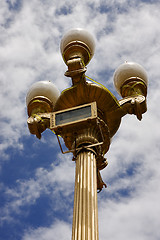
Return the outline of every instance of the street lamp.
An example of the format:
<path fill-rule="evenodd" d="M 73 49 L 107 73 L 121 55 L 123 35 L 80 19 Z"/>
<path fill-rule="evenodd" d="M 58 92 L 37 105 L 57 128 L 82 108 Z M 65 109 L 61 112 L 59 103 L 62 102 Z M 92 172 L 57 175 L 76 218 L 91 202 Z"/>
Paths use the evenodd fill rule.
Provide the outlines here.
<path fill-rule="evenodd" d="M 65 34 L 61 42 L 61 52 L 68 69 L 64 75 L 72 78 L 72 87 L 64 90 L 61 95 L 53 83 L 44 81 L 36 83 L 32 86 L 28 93 L 26 98 L 28 113 L 29 117 L 27 121 L 30 132 L 40 138 L 43 131 L 47 128 L 51 129 L 57 137 L 62 153 L 72 152 L 76 165 L 74 204 L 72 232 L 72 240 L 82 239 L 85 240 L 98 240 L 98 218 L 97 195 L 97 190 L 101 191 L 106 185 L 101 178 L 100 171 L 108 165 L 107 161 L 104 157 L 109 148 L 111 139 L 120 126 L 121 118 L 128 113 L 136 115 L 140 121 L 142 118 L 142 114 L 146 112 L 147 79 L 147 75 L 143 67 L 136 63 L 126 62 L 119 66 L 114 75 L 114 84 L 117 91 L 123 98 L 118 101 L 114 95 L 106 88 L 101 85 L 97 84 L 88 83 L 85 76 L 86 66 L 89 62 L 94 54 L 95 46 L 94 40 L 91 34 L 82 29 L 74 29 Z M 63 152 L 59 136 L 62 137 L 68 150 Z"/>

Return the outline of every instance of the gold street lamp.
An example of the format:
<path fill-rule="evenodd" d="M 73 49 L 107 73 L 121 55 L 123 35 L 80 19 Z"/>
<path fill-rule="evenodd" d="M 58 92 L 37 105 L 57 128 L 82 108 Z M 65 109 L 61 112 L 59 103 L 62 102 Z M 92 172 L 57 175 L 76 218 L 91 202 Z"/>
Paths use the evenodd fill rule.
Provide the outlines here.
<path fill-rule="evenodd" d="M 101 178 L 100 171 L 108 165 L 107 161 L 104 156 L 108 150 L 110 145 L 110 140 L 117 131 L 120 125 L 121 119 L 125 114 L 135 114 L 140 121 L 142 119 L 142 115 L 147 109 L 146 105 L 147 85 L 147 75 L 143 67 L 136 63 L 130 62 L 126 62 L 118 67 L 114 74 L 114 84 L 117 91 L 123 98 L 119 101 L 108 89 L 101 85 L 97 84 L 88 83 L 85 76 L 86 66 L 89 62 L 94 54 L 95 47 L 95 43 L 91 34 L 82 29 L 73 29 L 64 35 L 60 46 L 63 59 L 68 68 L 64 76 L 71 77 L 72 87 L 64 90 L 60 95 L 58 90 L 53 83 L 45 81 L 41 81 L 34 84 L 28 92 L 26 100 L 29 117 L 27 121 L 30 133 L 34 134 L 40 139 L 43 131 L 47 128 L 51 129 L 57 137 L 62 153 L 73 152 L 73 159 L 76 163 L 75 187 L 74 200 L 73 222 L 72 227 L 72 240 L 98 240 L 98 218 L 97 195 L 97 190 L 101 191 L 106 185 Z M 68 150 L 64 152 L 60 142 L 59 136 L 62 137 Z"/>

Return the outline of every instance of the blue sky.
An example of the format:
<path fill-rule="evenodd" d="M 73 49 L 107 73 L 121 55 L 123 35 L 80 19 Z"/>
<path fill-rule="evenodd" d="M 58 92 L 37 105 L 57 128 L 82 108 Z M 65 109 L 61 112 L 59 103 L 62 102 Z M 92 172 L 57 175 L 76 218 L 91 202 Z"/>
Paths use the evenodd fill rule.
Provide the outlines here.
<path fill-rule="evenodd" d="M 148 101 L 148 109 L 140 123 L 135 116 L 125 116 L 117 133 L 114 137 L 109 151 L 106 155 L 109 165 L 102 172 L 102 177 L 109 187 L 98 194 L 99 216 L 99 228 L 100 240 L 108 239 L 119 240 L 126 239 L 135 240 L 159 240 L 160 232 L 159 204 L 160 194 L 159 180 L 160 176 L 160 148 L 159 144 L 160 140 L 159 114 L 160 84 L 159 78 L 160 74 L 160 40 L 159 13 L 160 5 L 159 1 L 99 0 L 64 1 L 50 0 L 34 0 L 30 1 L 24 0 L 0 0 L 0 107 L 1 111 L 0 118 L 0 240 L 44 240 L 71 239 L 74 186 L 74 178 L 75 164 L 72 160 L 71 154 L 65 155 L 61 154 L 55 135 L 49 130 L 44 132 L 41 140 L 30 134 L 27 127 L 27 113 L 25 99 L 28 90 L 33 83 L 42 80 L 51 80 L 61 91 L 71 85 L 71 80 L 63 76 L 67 69 L 62 59 L 59 48 L 61 39 L 65 32 L 72 28 L 79 27 L 85 28 L 94 36 L 96 43 L 95 55 L 87 67 L 87 75 L 106 86 L 116 97 L 120 99 L 113 86 L 113 75 L 116 68 L 125 61 L 134 61 L 140 64 L 146 69 L 149 80 L 147 103 Z"/>

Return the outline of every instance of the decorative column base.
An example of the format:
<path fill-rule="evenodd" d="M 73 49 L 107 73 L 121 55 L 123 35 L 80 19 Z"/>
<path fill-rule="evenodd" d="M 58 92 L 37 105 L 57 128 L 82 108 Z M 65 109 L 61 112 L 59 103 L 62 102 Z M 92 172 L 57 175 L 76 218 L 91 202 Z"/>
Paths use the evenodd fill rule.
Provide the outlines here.
<path fill-rule="evenodd" d="M 76 166 L 75 186 L 74 205 L 73 219 L 72 232 L 72 240 L 97 240 L 99 239 L 98 235 L 98 215 L 97 192 L 97 174 L 96 161 L 95 154 L 91 151 L 88 149 L 84 149 L 77 155 Z"/>

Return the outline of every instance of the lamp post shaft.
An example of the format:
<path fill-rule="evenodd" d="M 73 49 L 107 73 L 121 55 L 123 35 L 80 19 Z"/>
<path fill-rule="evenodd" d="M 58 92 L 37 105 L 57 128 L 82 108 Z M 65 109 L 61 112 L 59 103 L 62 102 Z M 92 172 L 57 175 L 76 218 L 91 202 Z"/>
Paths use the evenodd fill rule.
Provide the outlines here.
<path fill-rule="evenodd" d="M 72 228 L 72 240 L 97 240 L 99 239 L 98 234 L 98 221 L 97 186 L 97 178 L 96 161 L 95 154 L 91 151 L 87 149 L 85 149 L 80 152 L 77 157 L 76 164 L 75 188 L 74 199 L 73 223 Z"/>

